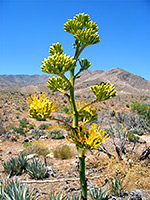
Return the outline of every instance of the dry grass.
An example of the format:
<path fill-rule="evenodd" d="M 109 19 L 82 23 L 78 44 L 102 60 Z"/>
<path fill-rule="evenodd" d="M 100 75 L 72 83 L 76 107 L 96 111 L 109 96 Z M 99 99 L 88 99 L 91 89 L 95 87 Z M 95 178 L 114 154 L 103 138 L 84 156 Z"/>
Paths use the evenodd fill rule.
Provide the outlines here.
<path fill-rule="evenodd" d="M 24 153 L 29 154 L 35 154 L 33 153 L 40 155 L 45 156 L 50 153 L 49 149 L 47 145 L 44 141 L 40 140 L 36 140 L 38 141 L 33 141 L 32 143 L 28 143 L 24 144 Z"/>
<path fill-rule="evenodd" d="M 59 146 L 54 149 L 53 148 L 53 153 L 55 158 L 59 158 L 63 160 L 66 159 L 71 158 L 73 156 L 73 152 L 71 148 L 69 147 L 71 146 L 65 145 L 61 145 L 63 146 Z"/>

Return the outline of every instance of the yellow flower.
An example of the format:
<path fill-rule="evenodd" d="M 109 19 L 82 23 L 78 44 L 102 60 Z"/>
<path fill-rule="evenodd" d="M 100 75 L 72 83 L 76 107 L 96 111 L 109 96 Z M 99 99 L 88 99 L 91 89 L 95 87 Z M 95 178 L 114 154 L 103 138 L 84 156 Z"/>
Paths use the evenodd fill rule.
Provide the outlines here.
<path fill-rule="evenodd" d="M 92 123 L 91 127 L 87 127 L 83 122 L 81 125 L 81 126 L 71 131 L 70 137 L 68 137 L 68 140 L 71 140 L 71 142 L 76 144 L 79 148 L 85 149 L 85 152 L 87 149 L 91 150 L 96 149 L 106 140 L 104 139 L 108 139 L 108 135 L 106 135 L 106 131 L 101 129 L 99 128 L 101 127 L 97 127 L 97 124 Z"/>
<path fill-rule="evenodd" d="M 36 94 L 32 95 L 30 95 L 32 96 L 27 98 L 27 101 L 29 105 L 29 116 L 32 118 L 34 118 L 38 120 L 46 120 L 49 116 L 52 113 L 50 112 L 54 112 L 58 109 L 56 109 L 56 105 L 51 101 L 47 99 L 47 94 L 43 93 L 43 94 L 38 93 L 40 94 L 36 96 Z"/>

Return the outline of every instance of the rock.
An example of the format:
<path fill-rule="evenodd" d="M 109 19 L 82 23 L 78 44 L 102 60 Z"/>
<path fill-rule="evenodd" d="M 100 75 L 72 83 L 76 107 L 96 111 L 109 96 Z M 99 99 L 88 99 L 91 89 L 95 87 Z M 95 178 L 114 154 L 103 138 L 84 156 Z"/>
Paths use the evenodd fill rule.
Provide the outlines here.
<path fill-rule="evenodd" d="M 47 154 L 46 157 L 49 158 L 54 158 L 54 157 L 53 153 L 49 153 L 51 154 Z"/>
<path fill-rule="evenodd" d="M 41 138 L 39 139 L 43 140 L 48 139 L 48 137 L 43 135 L 39 137 Z"/>
<path fill-rule="evenodd" d="M 145 144 L 146 142 L 146 141 L 140 138 L 140 139 L 137 140 L 137 142 L 141 144 Z"/>
<path fill-rule="evenodd" d="M 27 160 L 31 159 L 37 156 L 37 154 L 31 154 L 27 155 Z"/>
<path fill-rule="evenodd" d="M 25 139 L 24 139 L 23 143 L 28 143 L 29 141 L 29 139 L 27 138 Z"/>
<path fill-rule="evenodd" d="M 132 191 L 131 190 L 129 200 L 142 200 L 142 198 L 141 194 L 136 193 L 138 192 Z"/>

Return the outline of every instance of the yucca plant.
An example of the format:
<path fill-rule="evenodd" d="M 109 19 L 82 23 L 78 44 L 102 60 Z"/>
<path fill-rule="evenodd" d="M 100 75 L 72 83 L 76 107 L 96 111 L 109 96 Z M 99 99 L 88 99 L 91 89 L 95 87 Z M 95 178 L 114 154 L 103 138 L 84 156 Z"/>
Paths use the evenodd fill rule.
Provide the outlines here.
<path fill-rule="evenodd" d="M 33 159 L 29 165 L 28 163 L 27 172 L 31 177 L 31 178 L 38 179 L 42 179 L 47 178 L 49 174 L 48 175 L 48 170 L 45 166 L 45 165 L 40 162 L 39 160 L 35 159 Z"/>
<path fill-rule="evenodd" d="M 107 192 L 104 188 L 100 187 L 101 188 L 93 188 L 89 190 L 89 193 L 92 200 L 107 200 L 108 198 L 108 194 L 107 196 L 108 192 L 108 190 Z"/>
<path fill-rule="evenodd" d="M 0 199 L 3 200 L 35 200 L 35 198 L 33 196 L 33 192 L 32 190 L 31 193 L 26 185 L 22 185 L 16 178 L 16 180 L 6 181 L 1 182 L 0 189 Z"/>
<path fill-rule="evenodd" d="M 80 60 L 80 56 L 82 52 L 87 46 L 99 43 L 100 41 L 97 24 L 90 19 L 89 15 L 82 13 L 80 13 L 73 18 L 67 21 L 64 25 L 64 31 L 73 34 L 75 41 L 72 47 L 75 49 L 75 53 L 73 57 L 66 55 L 60 43 L 56 43 L 51 46 L 49 52 L 50 56 L 42 62 L 41 70 L 46 73 L 51 74 L 58 75 L 51 77 L 47 83 L 47 87 L 54 92 L 59 92 L 65 95 L 70 104 L 71 112 L 72 122 L 65 121 L 65 119 L 59 119 L 51 114 L 59 109 L 57 104 L 53 101 L 48 99 L 45 93 L 39 95 L 35 94 L 27 98 L 27 101 L 29 105 L 29 116 L 38 120 L 44 120 L 48 119 L 63 123 L 65 125 L 70 128 L 70 133 L 68 133 L 68 140 L 75 144 L 77 148 L 79 160 L 79 171 L 81 190 L 81 198 L 85 200 L 87 199 L 87 183 L 85 175 L 85 154 L 88 149 L 91 150 L 97 149 L 108 137 L 104 130 L 100 129 L 96 124 L 92 124 L 92 126 L 88 126 L 87 123 L 91 123 L 97 119 L 96 109 L 91 106 L 98 102 L 107 100 L 112 98 L 116 96 L 116 91 L 114 86 L 108 83 L 102 82 L 98 84 L 90 87 L 91 91 L 95 96 L 94 100 L 88 103 L 78 107 L 78 106 L 75 100 L 75 96 L 74 92 L 75 86 L 75 81 L 81 73 L 89 68 L 91 64 L 87 59 L 81 58 Z M 66 72 L 70 71 L 70 78 L 66 78 Z M 79 65 L 79 69 L 75 70 L 77 65 Z"/>

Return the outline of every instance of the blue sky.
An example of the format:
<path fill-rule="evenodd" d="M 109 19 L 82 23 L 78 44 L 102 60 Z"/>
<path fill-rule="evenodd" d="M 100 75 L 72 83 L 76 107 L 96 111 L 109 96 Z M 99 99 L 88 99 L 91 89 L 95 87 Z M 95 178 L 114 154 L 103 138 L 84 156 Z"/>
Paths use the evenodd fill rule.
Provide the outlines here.
<path fill-rule="evenodd" d="M 84 13 L 89 14 L 92 20 L 98 24 L 101 43 L 87 47 L 80 57 L 87 58 L 92 64 L 89 70 L 102 70 L 106 71 L 112 68 L 117 67 L 141 76 L 150 81 L 150 1 L 138 0 L 120 0 L 116 1 L 110 0 L 65 0 L 52 0 L 0 0 L 0 75 L 5 74 L 44 74 L 41 70 L 40 66 L 42 61 L 49 56 L 49 48 L 53 43 L 60 42 L 66 54 L 73 56 L 75 51 L 71 48 L 74 41 L 73 35 L 65 32 L 64 33 L 63 26 L 68 19 L 72 19 L 78 13 Z"/>

